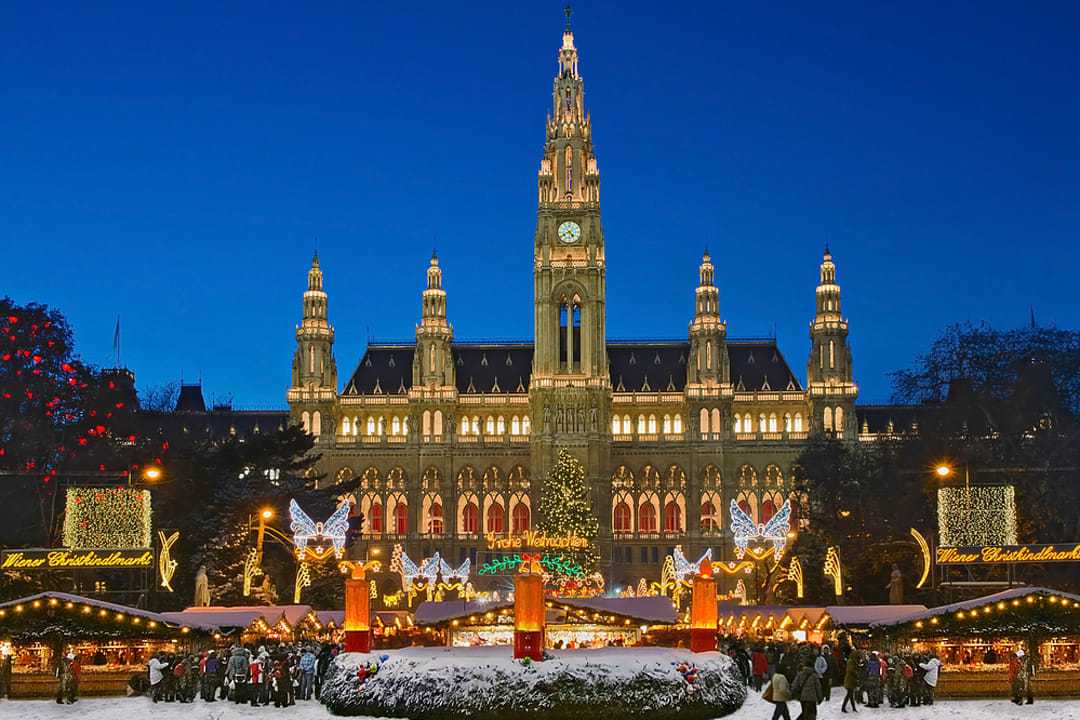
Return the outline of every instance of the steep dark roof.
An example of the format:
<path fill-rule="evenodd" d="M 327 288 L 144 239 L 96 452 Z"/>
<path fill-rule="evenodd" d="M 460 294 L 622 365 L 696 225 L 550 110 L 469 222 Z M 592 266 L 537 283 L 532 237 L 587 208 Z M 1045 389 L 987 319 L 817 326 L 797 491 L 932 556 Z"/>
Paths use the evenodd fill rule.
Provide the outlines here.
<path fill-rule="evenodd" d="M 289 425 L 289 415 L 287 411 L 268 410 L 264 411 L 238 410 L 229 409 L 198 413 L 139 413 L 139 419 L 147 433 L 154 433 L 165 439 L 186 436 L 203 440 L 220 440 L 234 435 L 243 438 L 260 433 L 274 432 Z"/>
<path fill-rule="evenodd" d="M 690 342 L 678 340 L 645 340 L 623 341 L 612 340 L 607 343 L 612 386 L 618 392 L 647 391 L 681 392 L 685 386 Z M 460 393 L 479 394 L 527 392 L 531 370 L 533 347 L 531 342 L 456 342 L 452 346 L 457 388 Z M 783 390 L 802 390 L 801 384 L 791 371 L 774 340 L 728 340 L 732 382 L 740 391 Z M 343 390 L 344 395 L 406 394 L 411 386 L 414 344 L 402 343 L 371 343 Z"/>
<path fill-rule="evenodd" d="M 175 412 L 182 413 L 202 413 L 206 412 L 206 407 L 202 392 L 202 387 L 198 384 L 185 384 L 181 386 L 177 400 Z"/>
<path fill-rule="evenodd" d="M 920 412 L 919 406 L 905 405 L 857 405 L 855 409 L 857 420 L 857 432 L 861 433 L 866 432 L 877 434 L 885 433 L 904 434 L 913 432 L 913 425 L 918 424 Z"/>
<path fill-rule="evenodd" d="M 655 392 L 665 391 L 680 392 L 684 389 L 686 381 L 686 365 L 690 347 L 687 341 L 612 341 L 607 344 L 612 386 L 616 392 L 650 391 Z"/>
<path fill-rule="evenodd" d="M 731 381 L 737 392 L 752 392 L 765 390 L 778 391 L 802 391 L 801 385 L 788 366 L 777 345 L 775 339 L 737 340 L 727 342 L 730 367 L 730 375 Z"/>

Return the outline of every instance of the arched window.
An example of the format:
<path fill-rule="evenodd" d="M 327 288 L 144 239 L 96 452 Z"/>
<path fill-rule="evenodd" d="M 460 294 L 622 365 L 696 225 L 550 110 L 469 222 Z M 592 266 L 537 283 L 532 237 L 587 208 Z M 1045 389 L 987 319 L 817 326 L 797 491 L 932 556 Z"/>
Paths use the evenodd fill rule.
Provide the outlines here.
<path fill-rule="evenodd" d="M 521 427 L 520 418 L 517 416 L 513 416 L 511 420 L 511 435 L 521 435 Z"/>
<path fill-rule="evenodd" d="M 443 508 L 441 502 L 434 502 L 430 509 L 430 525 L 429 532 L 434 535 L 442 535 L 444 531 L 444 521 Z"/>
<path fill-rule="evenodd" d="M 844 419 L 843 408 L 839 406 L 835 408 L 834 418 L 835 430 L 838 433 L 843 433 L 844 427 L 843 423 Z"/>
<path fill-rule="evenodd" d="M 526 532 L 530 529 L 530 507 L 523 502 L 518 502 L 514 507 L 512 514 L 512 534 L 522 534 Z"/>
<path fill-rule="evenodd" d="M 783 417 L 784 427 L 784 432 L 792 433 L 792 417 L 790 413 L 785 413 Z"/>
<path fill-rule="evenodd" d="M 441 410 L 435 410 L 433 416 L 433 434 L 437 436 L 441 436 L 443 431 L 442 425 L 443 417 Z"/>
<path fill-rule="evenodd" d="M 318 411 L 313 411 L 311 418 L 311 434 L 318 437 L 321 433 L 321 413 Z"/>
<path fill-rule="evenodd" d="M 681 510 L 678 504 L 674 500 L 670 500 L 665 506 L 664 515 L 664 532 L 671 534 L 682 532 L 682 523 Z"/>
<path fill-rule="evenodd" d="M 434 343 L 433 345 L 429 346 L 429 371 L 434 372 L 436 368 L 436 351 Z"/>
<path fill-rule="evenodd" d="M 306 433 L 310 433 L 310 416 L 308 411 L 303 411 L 301 417 L 301 424 L 302 428 Z"/>
<path fill-rule="evenodd" d="M 366 434 L 371 436 L 376 434 L 376 425 L 374 417 L 368 417 L 366 424 Z"/>
<path fill-rule="evenodd" d="M 377 435 L 381 436 L 384 435 L 384 417 L 377 417 L 376 427 Z"/>
<path fill-rule="evenodd" d="M 627 533 L 632 532 L 632 522 L 630 506 L 624 501 L 620 501 L 613 509 L 613 531 Z"/>
<path fill-rule="evenodd" d="M 616 435 L 620 434 L 620 420 L 618 416 L 612 416 L 612 434 Z"/>
<path fill-rule="evenodd" d="M 373 534 L 381 534 L 383 531 L 383 507 L 380 501 L 376 499 L 372 504 L 369 512 L 370 516 L 369 521 L 370 529 Z"/>
<path fill-rule="evenodd" d="M 831 432 L 833 429 L 833 418 L 832 409 L 829 407 L 825 407 L 824 410 L 823 422 L 824 430 L 827 432 Z"/>
<path fill-rule="evenodd" d="M 653 504 L 649 501 L 645 501 L 640 505 L 638 513 L 638 528 L 641 533 L 655 533 L 657 530 L 657 525 L 656 510 Z"/>
<path fill-rule="evenodd" d="M 487 510 L 486 527 L 486 532 L 498 534 L 504 532 L 504 511 L 502 505 L 497 503 L 492 503 Z"/>
<path fill-rule="evenodd" d="M 505 420 L 503 416 L 498 416 L 496 420 L 496 424 L 495 429 L 497 435 L 501 436 L 505 434 L 506 427 L 505 424 Z"/>
<path fill-rule="evenodd" d="M 408 531 L 408 505 L 404 502 L 398 502 L 394 509 L 394 532 L 398 535 L 405 535 Z"/>
<path fill-rule="evenodd" d="M 683 431 L 683 424 L 681 414 L 677 414 L 673 416 L 673 432 L 676 434 L 681 434 Z"/>
<path fill-rule="evenodd" d="M 723 429 L 721 421 L 721 411 L 717 408 L 713 408 L 711 412 L 711 432 L 718 434 L 722 432 Z"/>
<path fill-rule="evenodd" d="M 394 416 L 391 421 L 391 434 L 396 436 L 401 434 L 401 422 L 399 417 Z"/>
<path fill-rule="evenodd" d="M 712 345 L 711 340 L 706 340 L 706 368 L 711 370 L 713 366 L 712 359 Z"/>
<path fill-rule="evenodd" d="M 496 429 L 495 420 L 493 416 L 487 416 L 485 426 L 485 430 L 486 434 L 490 436 L 496 434 Z"/>
<path fill-rule="evenodd" d="M 767 431 L 767 422 L 766 417 L 763 413 L 759 415 L 758 431 L 763 433 Z"/>
<path fill-rule="evenodd" d="M 714 531 L 719 530 L 719 525 L 716 519 L 716 507 L 711 497 L 702 502 L 700 510 L 700 529 L 705 532 Z"/>
<path fill-rule="evenodd" d="M 835 368 L 835 345 L 834 340 L 830 339 L 829 344 L 829 365 L 830 369 Z"/>
<path fill-rule="evenodd" d="M 431 435 L 431 413 L 429 410 L 425 410 L 422 415 L 422 433 L 425 437 Z"/>
<path fill-rule="evenodd" d="M 472 434 L 477 435 L 481 435 L 481 429 L 480 420 L 478 416 L 473 416 L 472 421 Z"/>
<path fill-rule="evenodd" d="M 664 415 L 662 422 L 662 432 L 665 434 L 669 434 L 672 432 L 671 415 Z"/>
<path fill-rule="evenodd" d="M 359 434 L 360 428 L 360 423 L 358 417 L 354 416 L 352 420 L 352 436 L 355 437 Z"/>
<path fill-rule="evenodd" d="M 460 435 L 467 435 L 469 432 L 470 426 L 468 417 L 464 416 L 460 420 L 458 429 Z"/>
<path fill-rule="evenodd" d="M 648 419 L 648 433 L 653 434 L 657 434 L 657 421 L 655 415 L 650 415 Z"/>
<path fill-rule="evenodd" d="M 637 422 L 637 434 L 642 435 L 646 433 L 646 419 L 644 415 L 639 415 Z"/>
<path fill-rule="evenodd" d="M 707 408 L 701 408 L 699 415 L 699 419 L 700 431 L 704 437 L 706 435 L 710 432 L 709 413 Z"/>
<path fill-rule="evenodd" d="M 775 413 L 771 413 L 768 420 L 768 428 L 769 432 L 773 433 L 777 432 L 777 417 Z"/>
<path fill-rule="evenodd" d="M 462 526 L 461 531 L 468 534 L 477 534 L 479 525 L 478 520 L 479 513 L 477 503 L 473 501 L 469 501 L 464 507 L 462 511 Z"/>
<path fill-rule="evenodd" d="M 803 418 L 801 412 L 797 412 L 794 417 L 794 432 L 803 432 Z"/>
<path fill-rule="evenodd" d="M 531 428 L 529 416 L 525 415 L 522 419 L 522 435 L 530 435 Z"/>
<path fill-rule="evenodd" d="M 630 435 L 632 431 L 631 420 L 630 415 L 624 415 L 622 421 L 622 433 L 626 435 Z"/>
<path fill-rule="evenodd" d="M 743 432 L 742 427 L 742 419 L 740 414 L 736 413 L 733 417 L 733 425 L 735 433 L 739 433 Z"/>
<path fill-rule="evenodd" d="M 764 524 L 769 522 L 776 512 L 776 507 L 772 498 L 766 497 L 760 507 L 760 518 L 759 522 Z"/>
<path fill-rule="evenodd" d="M 346 416 L 342 418 L 341 425 L 341 435 L 347 436 L 350 434 L 351 428 L 350 418 Z"/>

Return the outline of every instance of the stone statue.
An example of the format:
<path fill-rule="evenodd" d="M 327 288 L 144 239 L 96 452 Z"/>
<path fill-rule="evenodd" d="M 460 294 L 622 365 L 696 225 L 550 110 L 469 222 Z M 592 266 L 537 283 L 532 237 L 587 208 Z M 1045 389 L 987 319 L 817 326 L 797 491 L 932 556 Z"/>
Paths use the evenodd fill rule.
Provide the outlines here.
<path fill-rule="evenodd" d="M 209 584 L 206 567 L 203 565 L 198 568 L 195 578 L 195 587 L 193 605 L 197 607 L 206 607 L 210 605 L 211 601 L 209 588 Z"/>
<path fill-rule="evenodd" d="M 904 592 L 903 585 L 903 577 L 898 565 L 894 563 L 891 570 L 890 579 L 887 587 L 889 591 L 889 603 L 893 605 L 901 605 L 904 601 L 903 596 Z"/>

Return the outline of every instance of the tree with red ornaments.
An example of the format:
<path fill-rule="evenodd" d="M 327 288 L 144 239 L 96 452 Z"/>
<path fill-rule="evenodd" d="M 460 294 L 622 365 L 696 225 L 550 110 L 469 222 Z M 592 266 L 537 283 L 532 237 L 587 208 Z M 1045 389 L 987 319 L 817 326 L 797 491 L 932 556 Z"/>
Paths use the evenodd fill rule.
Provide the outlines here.
<path fill-rule="evenodd" d="M 122 483 L 131 467 L 158 459 L 162 449 L 139 435 L 133 415 L 137 402 L 129 374 L 96 370 L 79 359 L 75 351 L 72 330 L 62 312 L 37 303 L 18 305 L 8 297 L 0 298 L 0 477 L 5 480 L 0 500 L 8 493 L 34 491 L 40 515 L 36 519 L 37 543 L 50 544 L 57 538 L 57 486 L 70 476 L 99 477 L 106 482 Z"/>

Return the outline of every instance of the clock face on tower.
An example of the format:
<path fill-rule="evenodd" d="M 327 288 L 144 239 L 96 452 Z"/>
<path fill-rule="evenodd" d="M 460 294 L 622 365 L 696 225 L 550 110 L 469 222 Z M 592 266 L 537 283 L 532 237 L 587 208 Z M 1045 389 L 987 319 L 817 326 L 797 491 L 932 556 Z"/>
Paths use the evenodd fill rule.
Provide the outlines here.
<path fill-rule="evenodd" d="M 561 224 L 558 229 L 558 236 L 560 241 L 565 244 L 572 244 L 578 241 L 581 235 L 581 228 L 576 222 L 570 221 L 566 221 Z"/>

